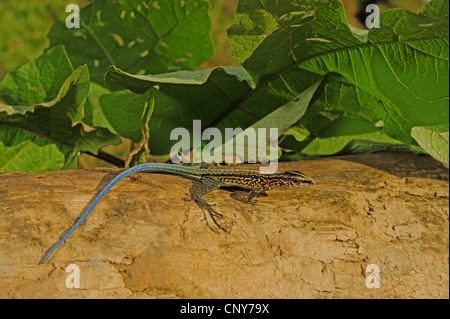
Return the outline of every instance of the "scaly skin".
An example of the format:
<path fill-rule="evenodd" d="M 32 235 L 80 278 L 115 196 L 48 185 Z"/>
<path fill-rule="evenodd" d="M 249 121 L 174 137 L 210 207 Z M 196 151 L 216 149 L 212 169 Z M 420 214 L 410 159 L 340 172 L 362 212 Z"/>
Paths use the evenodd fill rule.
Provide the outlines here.
<path fill-rule="evenodd" d="M 252 170 L 226 169 L 213 169 L 202 166 L 184 166 L 172 164 L 158 163 L 147 163 L 135 166 L 124 171 L 109 182 L 83 214 L 64 236 L 54 245 L 51 248 L 43 259 L 42 263 L 46 262 L 57 248 L 75 231 L 105 194 L 117 183 L 124 178 L 138 172 L 149 172 L 171 174 L 180 176 L 201 182 L 200 186 L 195 187 L 192 198 L 194 200 L 207 210 L 215 224 L 221 229 L 225 231 L 225 229 L 217 223 L 215 217 L 223 217 L 220 213 L 216 212 L 203 196 L 221 187 L 239 187 L 250 191 L 248 194 L 247 199 L 250 203 L 255 204 L 254 198 L 259 194 L 264 194 L 266 190 L 277 189 L 284 189 L 308 187 L 314 185 L 314 181 L 310 178 L 298 171 L 290 171 L 281 173 L 269 174 L 262 174 L 258 171 Z"/>

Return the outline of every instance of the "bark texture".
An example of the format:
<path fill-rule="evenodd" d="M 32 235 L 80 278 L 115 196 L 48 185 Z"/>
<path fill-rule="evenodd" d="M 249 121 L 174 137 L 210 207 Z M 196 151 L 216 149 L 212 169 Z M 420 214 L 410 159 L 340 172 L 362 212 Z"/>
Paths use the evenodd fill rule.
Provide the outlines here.
<path fill-rule="evenodd" d="M 37 174 L 11 173 L 0 174 L 0 298 L 449 298 L 449 169 L 429 157 L 406 154 L 371 154 L 279 164 L 279 170 L 299 170 L 315 179 L 317 184 L 309 189 L 271 191 L 254 206 L 234 200 L 227 191 L 218 190 L 206 196 L 225 217 L 218 221 L 229 233 L 221 232 L 193 201 L 185 201 L 193 182 L 181 177 L 157 174 L 137 174 L 120 182 L 107 194 L 83 223 L 55 253 L 46 264 L 38 264 L 45 253 L 73 223 L 106 184 L 119 170 L 99 169 L 53 172 Z M 80 288 L 67 288 L 67 284 L 75 273 L 65 271 L 71 263 L 79 268 Z M 375 283 L 367 266 L 372 264 L 379 268 L 379 288 L 367 288 Z M 246 164 L 243 168 L 258 168 Z"/>

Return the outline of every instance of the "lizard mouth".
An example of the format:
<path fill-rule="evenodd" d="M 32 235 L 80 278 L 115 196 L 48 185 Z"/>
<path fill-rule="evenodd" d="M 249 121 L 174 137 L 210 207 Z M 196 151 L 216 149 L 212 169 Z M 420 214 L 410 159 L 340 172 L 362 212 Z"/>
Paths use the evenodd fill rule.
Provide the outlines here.
<path fill-rule="evenodd" d="M 291 182 L 293 187 L 310 187 L 314 185 L 315 185 L 315 181 L 311 178 L 304 174 L 298 171 L 288 171 L 281 174 L 283 174 L 289 175 L 287 177 L 289 178 Z"/>

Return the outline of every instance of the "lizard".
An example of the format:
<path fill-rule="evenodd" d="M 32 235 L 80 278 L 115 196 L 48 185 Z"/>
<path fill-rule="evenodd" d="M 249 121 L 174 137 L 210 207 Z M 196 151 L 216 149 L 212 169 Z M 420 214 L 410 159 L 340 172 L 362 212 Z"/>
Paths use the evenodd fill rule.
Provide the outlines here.
<path fill-rule="evenodd" d="M 265 174 L 255 170 L 233 169 L 216 169 L 210 168 L 204 165 L 196 166 L 189 166 L 164 163 L 145 163 L 126 169 L 110 181 L 98 195 L 86 210 L 66 233 L 60 238 L 58 242 L 51 247 L 48 252 L 42 260 L 42 263 L 46 263 L 53 253 L 80 225 L 86 218 L 105 194 L 116 184 L 123 179 L 135 173 L 142 172 L 162 173 L 176 175 L 200 182 L 194 189 L 191 195 L 191 199 L 197 202 L 200 206 L 205 208 L 208 212 L 213 221 L 221 230 L 226 231 L 216 220 L 216 217 L 222 217 L 222 215 L 212 208 L 215 204 L 210 204 L 202 196 L 222 187 L 236 187 L 250 191 L 247 196 L 247 201 L 253 204 L 256 203 L 255 197 L 262 195 L 266 195 L 265 191 L 272 189 L 281 189 L 300 188 L 312 186 L 315 184 L 314 180 L 299 171 L 288 171 L 279 173 Z"/>

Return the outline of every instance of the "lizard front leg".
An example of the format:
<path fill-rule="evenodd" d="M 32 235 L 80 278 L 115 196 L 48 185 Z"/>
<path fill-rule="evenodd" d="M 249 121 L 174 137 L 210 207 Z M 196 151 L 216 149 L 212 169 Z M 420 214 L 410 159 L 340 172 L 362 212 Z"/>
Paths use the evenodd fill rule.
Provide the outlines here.
<path fill-rule="evenodd" d="M 226 230 L 216 221 L 215 217 L 223 217 L 223 215 L 219 213 L 212 208 L 215 204 L 209 204 L 206 199 L 202 198 L 202 196 L 211 192 L 217 189 L 221 186 L 220 182 L 216 179 L 208 176 L 204 176 L 201 180 L 201 184 L 197 185 L 194 190 L 192 194 L 192 199 L 196 201 L 200 206 L 205 208 L 208 212 L 213 221 L 216 225 L 219 228 L 226 232 Z"/>

